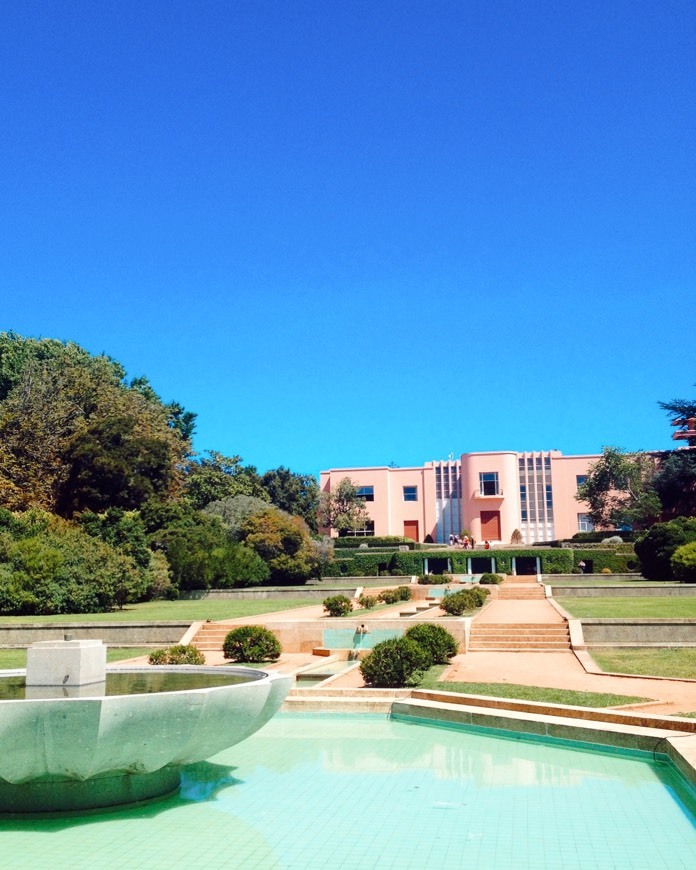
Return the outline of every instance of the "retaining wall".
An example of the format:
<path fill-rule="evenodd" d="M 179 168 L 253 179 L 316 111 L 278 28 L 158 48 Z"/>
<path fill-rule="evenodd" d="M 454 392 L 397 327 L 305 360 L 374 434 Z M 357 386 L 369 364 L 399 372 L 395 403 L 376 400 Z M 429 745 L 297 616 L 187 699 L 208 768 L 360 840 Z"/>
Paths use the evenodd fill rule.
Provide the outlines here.
<path fill-rule="evenodd" d="M 696 619 L 673 618 L 669 619 L 586 619 L 581 620 L 585 645 L 614 645 L 627 646 L 658 645 L 662 646 L 691 645 L 696 646 Z"/>
<path fill-rule="evenodd" d="M 554 586 L 550 582 L 551 595 L 556 598 L 585 598 L 624 597 L 696 597 L 696 585 L 664 586 L 641 586 L 637 585 L 627 586 Z"/>
<path fill-rule="evenodd" d="M 76 639 L 101 639 L 108 645 L 135 646 L 154 644 L 177 644 L 190 626 L 190 621 L 182 622 L 104 623 L 16 624 L 0 624 L 0 647 L 26 647 L 35 642 L 51 640 L 62 640 L 65 633 L 73 634 Z"/>

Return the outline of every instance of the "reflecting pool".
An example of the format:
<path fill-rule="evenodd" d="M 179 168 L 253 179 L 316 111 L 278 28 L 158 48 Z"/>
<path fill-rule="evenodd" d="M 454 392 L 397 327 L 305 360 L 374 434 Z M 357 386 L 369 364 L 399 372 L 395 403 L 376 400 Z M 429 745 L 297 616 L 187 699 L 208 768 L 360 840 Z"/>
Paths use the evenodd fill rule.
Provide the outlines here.
<path fill-rule="evenodd" d="M 278 715 L 259 732 L 208 761 L 185 767 L 180 795 L 126 810 L 40 819 L 1 819 L 4 866 L 14 868 L 191 868 L 381 868 L 453 868 L 584 868 L 693 868 L 696 852 L 695 797 L 668 765 L 616 752 L 595 751 L 372 716 Z"/>

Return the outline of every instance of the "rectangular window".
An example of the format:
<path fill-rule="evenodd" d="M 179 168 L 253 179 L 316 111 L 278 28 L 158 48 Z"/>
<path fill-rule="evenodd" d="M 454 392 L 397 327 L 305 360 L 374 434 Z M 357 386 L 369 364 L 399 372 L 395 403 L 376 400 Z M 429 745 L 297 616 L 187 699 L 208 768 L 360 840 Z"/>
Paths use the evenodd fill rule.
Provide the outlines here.
<path fill-rule="evenodd" d="M 582 513 L 577 515 L 578 519 L 578 531 L 583 532 L 588 532 L 594 530 L 594 526 L 588 514 Z"/>
<path fill-rule="evenodd" d="M 403 501 L 418 501 L 417 486 L 403 486 Z"/>
<path fill-rule="evenodd" d="M 585 483 L 587 479 L 587 475 L 576 475 L 576 486 L 579 490 L 579 487 Z"/>
<path fill-rule="evenodd" d="M 356 493 L 357 497 L 361 498 L 365 501 L 370 502 L 374 501 L 374 486 L 359 486 Z"/>
<path fill-rule="evenodd" d="M 500 495 L 498 483 L 498 472 L 488 472 L 486 473 L 479 473 L 480 489 L 480 495 L 487 496 L 495 496 Z"/>

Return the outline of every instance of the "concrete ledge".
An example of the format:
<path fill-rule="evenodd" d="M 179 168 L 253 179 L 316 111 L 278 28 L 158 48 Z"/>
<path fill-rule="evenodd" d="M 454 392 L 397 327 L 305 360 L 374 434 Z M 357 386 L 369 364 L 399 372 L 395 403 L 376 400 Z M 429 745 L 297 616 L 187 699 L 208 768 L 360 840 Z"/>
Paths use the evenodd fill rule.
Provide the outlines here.
<path fill-rule="evenodd" d="M 625 585 L 621 586 L 554 586 L 551 581 L 545 587 L 551 590 L 551 595 L 559 597 L 578 598 L 632 597 L 696 597 L 696 584 L 674 586 L 670 585 L 656 586 Z"/>
<path fill-rule="evenodd" d="M 192 624 L 188 621 L 172 621 L 166 622 L 101 623 L 72 623 L 40 624 L 24 623 L 0 624 L 0 647 L 27 647 L 36 642 L 51 640 L 62 640 L 66 632 L 72 634 L 78 639 L 101 639 L 108 645 L 138 646 L 151 644 L 162 645 L 177 644 Z"/>

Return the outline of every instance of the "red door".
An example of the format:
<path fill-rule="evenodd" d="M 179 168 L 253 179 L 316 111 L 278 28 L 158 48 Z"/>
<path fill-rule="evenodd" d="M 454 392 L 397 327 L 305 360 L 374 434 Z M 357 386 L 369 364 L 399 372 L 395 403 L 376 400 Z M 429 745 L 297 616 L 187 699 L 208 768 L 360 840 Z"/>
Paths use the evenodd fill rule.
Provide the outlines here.
<path fill-rule="evenodd" d="M 482 540 L 489 541 L 493 540 L 497 541 L 501 540 L 500 511 L 480 511 L 481 531 Z"/>
<path fill-rule="evenodd" d="M 417 542 L 419 541 L 419 523 L 416 519 L 415 521 L 404 521 L 404 537 L 411 539 Z"/>

